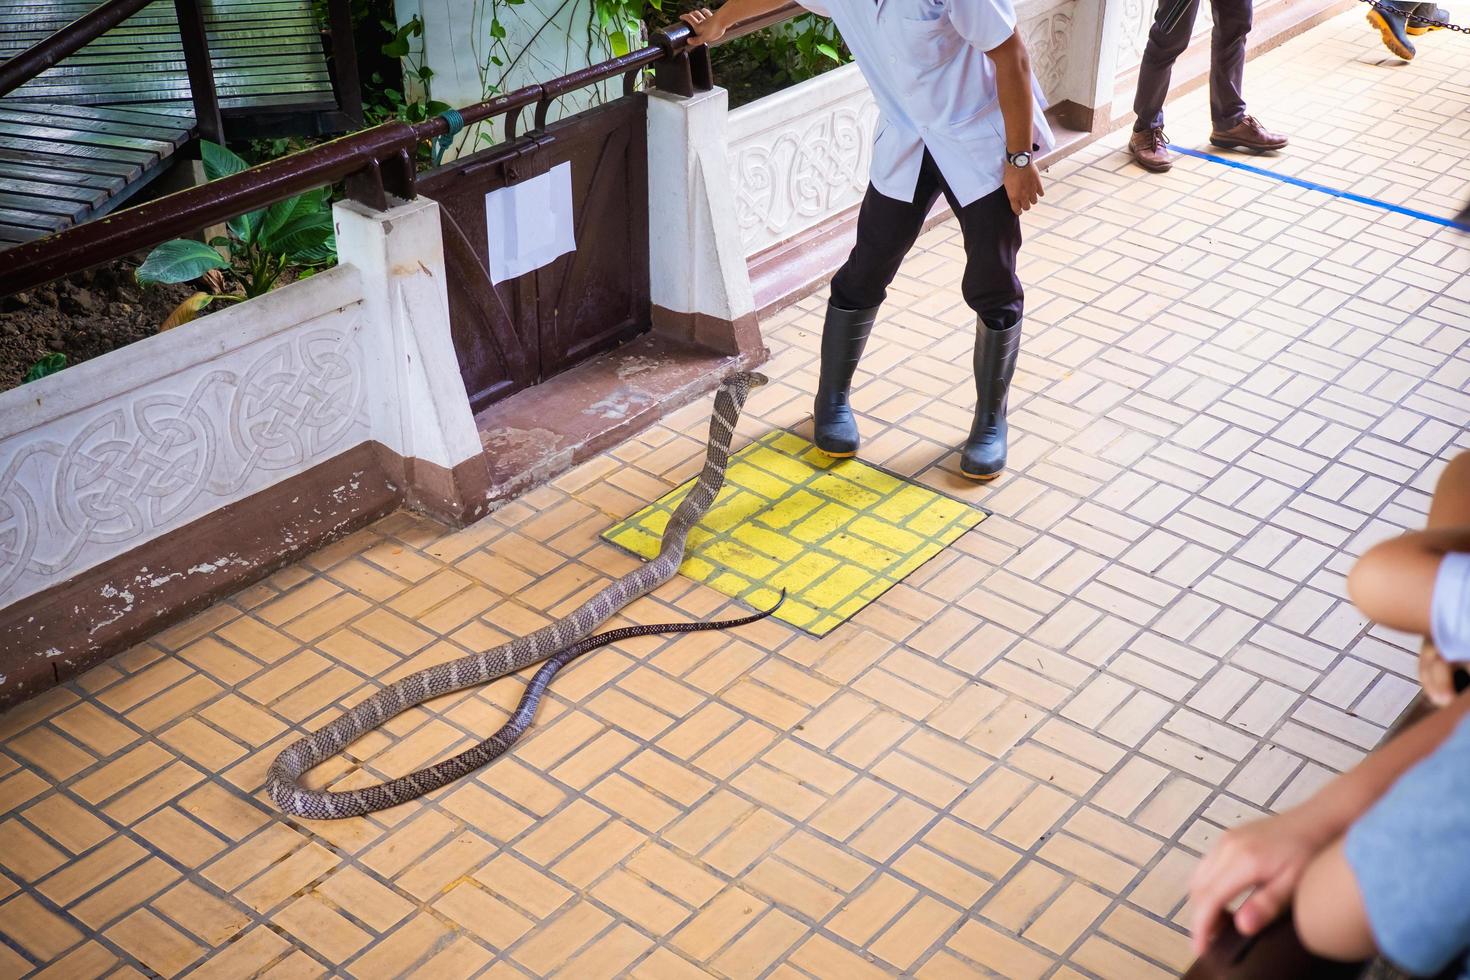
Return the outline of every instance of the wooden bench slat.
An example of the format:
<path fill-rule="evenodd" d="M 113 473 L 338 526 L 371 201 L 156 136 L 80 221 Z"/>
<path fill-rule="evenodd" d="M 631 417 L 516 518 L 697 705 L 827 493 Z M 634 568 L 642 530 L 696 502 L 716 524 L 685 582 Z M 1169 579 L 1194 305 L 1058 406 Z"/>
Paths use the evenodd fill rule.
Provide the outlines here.
<path fill-rule="evenodd" d="M 54 230 L 70 224 L 69 220 L 62 216 L 46 215 L 0 207 L 0 223 L 11 225 L 16 227 L 48 230 Z"/>
<path fill-rule="evenodd" d="M 54 173 L 67 172 L 101 176 L 121 179 L 125 182 L 134 179 L 141 174 L 141 166 L 115 161 L 13 150 L 0 146 L 0 163 L 4 163 L 33 168 L 39 165 Z"/>
<path fill-rule="evenodd" d="M 107 188 L 81 186 L 64 182 L 60 183 L 11 177 L 0 172 L 0 192 L 5 192 L 41 198 L 50 198 L 80 202 L 89 209 L 106 201 L 112 195 Z"/>
<path fill-rule="evenodd" d="M 191 137 L 194 125 L 192 99 L 173 0 L 159 0 L 0 100 L 0 249 L 107 212 L 127 198 Z M 335 112 L 338 108 L 318 23 L 309 0 L 201 0 L 220 109 L 231 118 L 254 112 L 276 114 Z M 0 0 L 0 61 L 12 57 L 93 9 L 99 0 Z"/>
<path fill-rule="evenodd" d="M 77 188 L 88 188 L 109 193 L 113 193 L 122 188 L 126 182 L 120 177 L 103 174 L 94 174 L 48 166 L 44 171 L 44 176 L 37 176 L 33 161 L 28 158 L 26 164 L 0 158 L 0 179 L 25 180 L 42 180 L 53 186 L 65 186 Z"/>
<path fill-rule="evenodd" d="M 11 137 L 57 143 L 97 146 L 140 151 L 157 155 L 162 155 L 175 148 L 175 142 L 158 140 L 137 136 L 104 132 L 100 128 L 103 124 L 94 122 L 95 129 L 91 127 L 79 129 L 36 124 L 24 121 L 17 121 L 0 127 L 0 131 Z M 0 123 L 6 123 L 6 114 L 0 111 Z"/>
<path fill-rule="evenodd" d="M 43 198 L 0 191 L 0 206 L 44 216 L 56 215 L 74 220 L 91 210 L 86 204 L 53 198 Z"/>
<path fill-rule="evenodd" d="M 45 106 L 41 104 L 16 103 L 12 104 L 0 101 L 0 127 L 40 124 L 70 132 L 82 129 L 91 132 L 148 139 L 176 148 L 188 137 L 187 129 L 175 121 L 153 125 L 145 125 L 93 116 L 89 114 L 105 113 L 109 110 L 79 106 Z M 29 105 L 44 106 L 36 111 L 27 111 Z"/>

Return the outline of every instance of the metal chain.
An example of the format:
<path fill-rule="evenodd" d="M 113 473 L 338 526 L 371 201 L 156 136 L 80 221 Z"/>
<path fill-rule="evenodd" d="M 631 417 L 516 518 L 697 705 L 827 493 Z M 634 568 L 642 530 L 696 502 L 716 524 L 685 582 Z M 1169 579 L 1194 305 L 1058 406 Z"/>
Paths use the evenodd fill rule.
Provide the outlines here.
<path fill-rule="evenodd" d="M 1405 12 L 1379 0 L 1362 0 L 1371 6 L 1384 12 L 1406 17 L 1409 22 L 1426 27 L 1446 29 L 1470 35 L 1470 28 L 1428 18 L 1415 14 Z"/>

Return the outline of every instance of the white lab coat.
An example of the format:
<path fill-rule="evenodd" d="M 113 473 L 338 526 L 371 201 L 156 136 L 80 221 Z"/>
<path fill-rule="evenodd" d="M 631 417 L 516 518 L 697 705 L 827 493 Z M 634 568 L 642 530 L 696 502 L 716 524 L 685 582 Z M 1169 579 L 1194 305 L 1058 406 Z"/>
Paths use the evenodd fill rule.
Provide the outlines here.
<path fill-rule="evenodd" d="M 994 64 L 986 54 L 1011 36 L 1017 23 L 1012 0 L 798 0 L 809 11 L 832 18 L 874 94 L 880 113 L 869 179 L 880 193 L 897 200 L 912 202 L 926 147 L 962 207 L 1001 187 L 1005 164 L 1004 122 L 998 101 Z M 1042 112 L 1047 103 L 1033 77 L 1035 141 L 1045 153 L 1055 146 L 1054 136 Z"/>

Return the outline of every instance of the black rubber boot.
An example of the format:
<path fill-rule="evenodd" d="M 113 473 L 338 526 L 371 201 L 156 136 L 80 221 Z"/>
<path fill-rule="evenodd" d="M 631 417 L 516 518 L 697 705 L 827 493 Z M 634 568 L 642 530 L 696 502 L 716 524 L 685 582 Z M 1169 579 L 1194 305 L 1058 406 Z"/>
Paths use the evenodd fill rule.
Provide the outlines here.
<path fill-rule="evenodd" d="M 821 451 L 832 457 L 850 457 L 856 455 L 859 443 L 859 435 L 855 419 L 849 405 L 849 392 L 854 372 L 863 352 L 877 313 L 877 307 L 860 310 L 846 310 L 829 303 L 822 334 L 820 378 L 814 404 L 814 442 Z"/>
<path fill-rule="evenodd" d="M 979 321 L 974 356 L 974 368 L 977 396 L 975 420 L 962 453 L 961 470 L 964 476 L 985 482 L 999 476 L 1006 464 L 1008 431 L 1006 417 L 1009 390 L 1021 343 L 1021 323 L 1005 329 L 991 329 Z"/>
<path fill-rule="evenodd" d="M 1415 10 L 1415 6 L 1401 0 L 1387 0 L 1369 9 L 1367 17 L 1368 23 L 1379 32 L 1384 45 L 1395 55 L 1405 61 L 1412 60 L 1416 54 L 1416 48 L 1408 38 L 1408 22 L 1407 15 Z"/>

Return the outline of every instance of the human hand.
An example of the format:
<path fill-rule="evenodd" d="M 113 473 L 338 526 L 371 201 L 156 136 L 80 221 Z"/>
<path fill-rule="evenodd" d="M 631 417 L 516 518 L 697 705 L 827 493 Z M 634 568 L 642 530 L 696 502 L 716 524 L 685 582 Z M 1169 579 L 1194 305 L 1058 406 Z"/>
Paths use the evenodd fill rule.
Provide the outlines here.
<path fill-rule="evenodd" d="M 725 28 L 718 18 L 707 8 L 703 8 L 680 15 L 680 20 L 688 24 L 693 30 L 694 34 L 689 43 L 694 46 L 702 44 L 715 44 L 725 33 Z"/>
<path fill-rule="evenodd" d="M 1022 169 L 1007 162 L 1003 178 L 1003 183 L 1010 201 L 1013 212 L 1018 215 L 1036 204 L 1038 199 L 1044 195 L 1039 171 L 1033 163 Z"/>
<path fill-rule="evenodd" d="M 1194 912 L 1191 927 L 1192 943 L 1196 955 L 1202 955 L 1219 930 L 1229 902 L 1248 888 L 1252 893 L 1233 915 L 1236 928 L 1243 936 L 1253 935 L 1274 920 L 1285 908 L 1310 861 L 1335 837 L 1336 828 L 1303 806 L 1280 815 L 1246 823 L 1226 833 L 1195 870 L 1189 886 Z"/>

